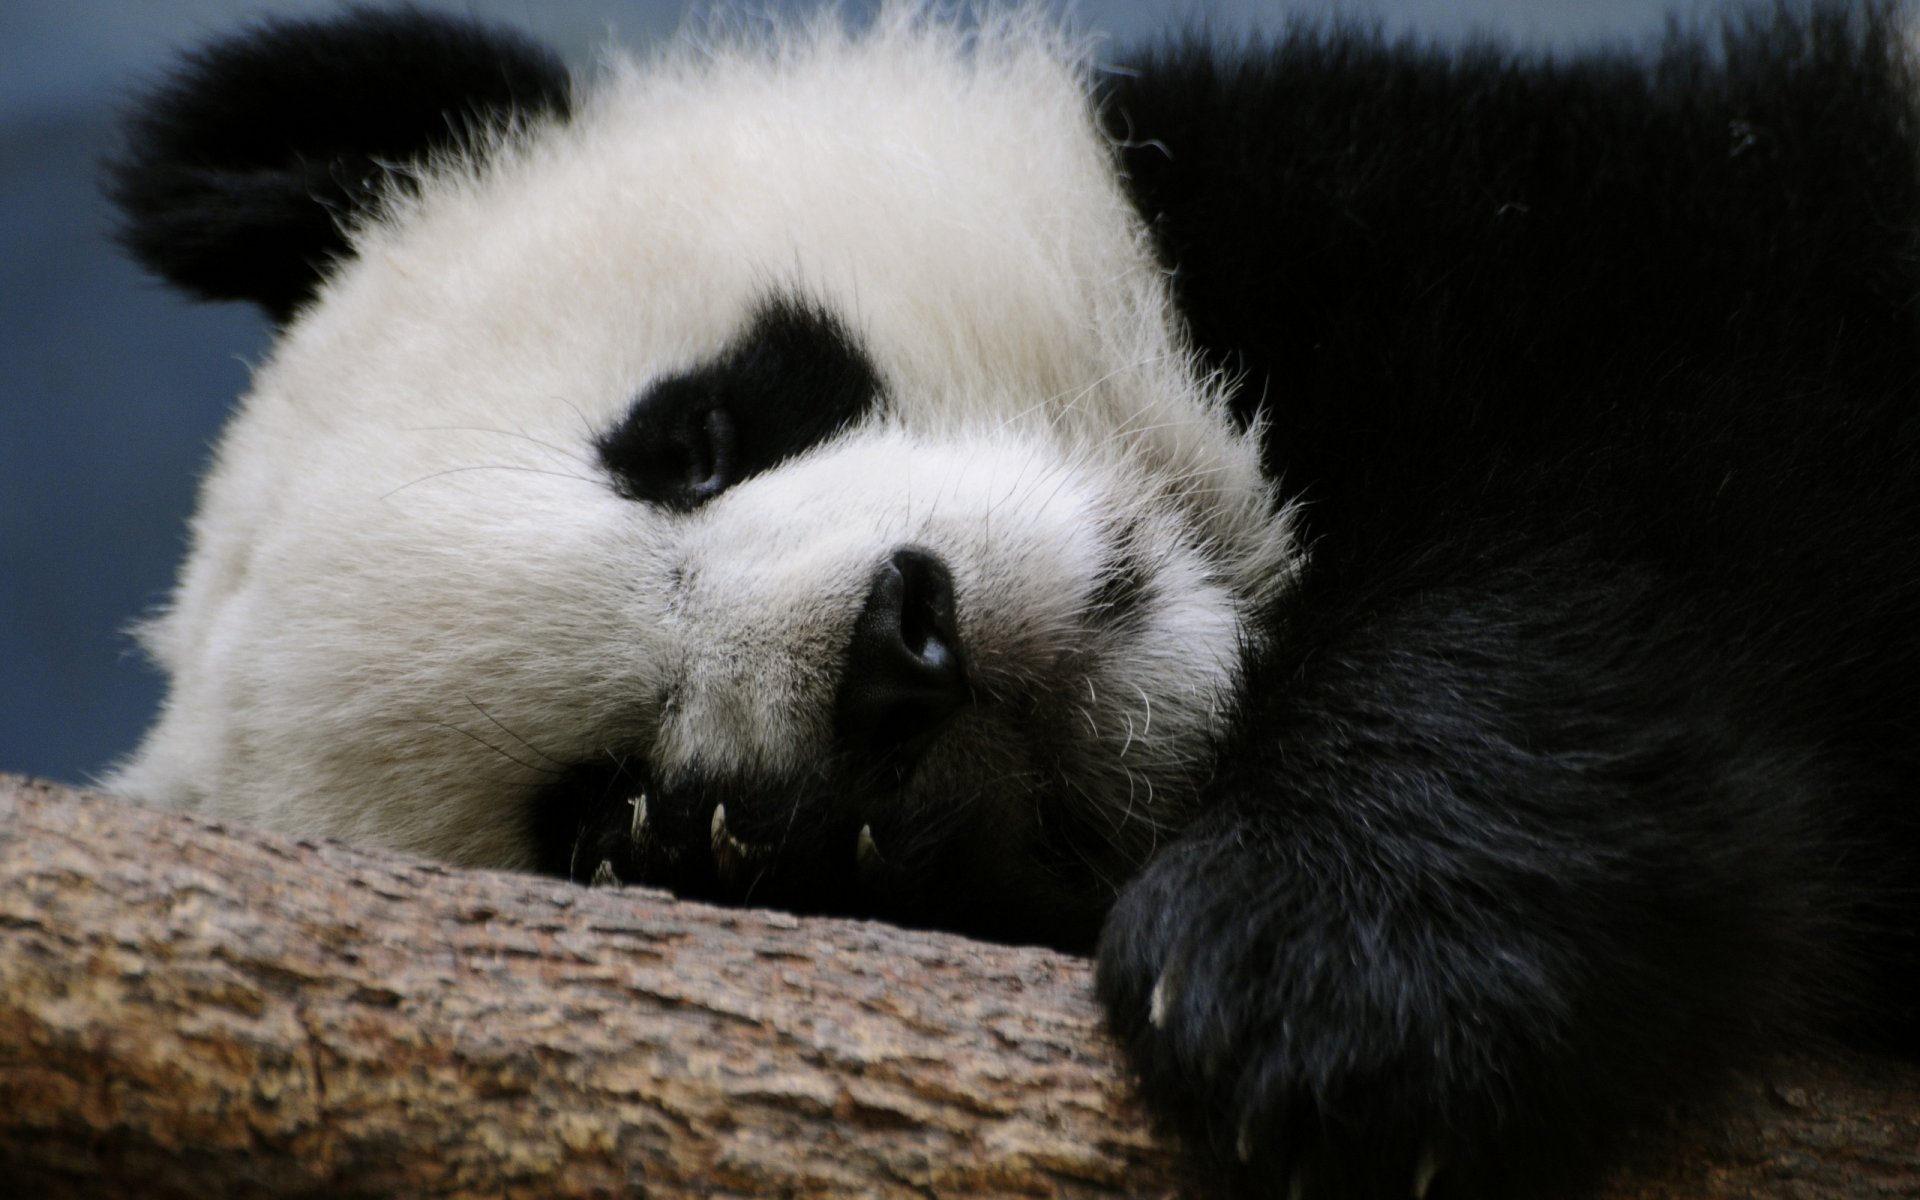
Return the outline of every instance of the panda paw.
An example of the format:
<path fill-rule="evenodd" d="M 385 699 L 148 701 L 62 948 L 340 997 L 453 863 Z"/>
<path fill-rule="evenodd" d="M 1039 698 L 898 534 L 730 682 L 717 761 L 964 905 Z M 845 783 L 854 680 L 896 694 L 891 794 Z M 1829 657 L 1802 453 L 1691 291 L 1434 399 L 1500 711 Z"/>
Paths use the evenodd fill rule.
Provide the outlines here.
<path fill-rule="evenodd" d="M 1112 1026 L 1134 1063 L 1148 1105 L 1180 1131 L 1214 1184 L 1227 1194 L 1305 1200 L 1538 1196 L 1579 1167 L 1587 1128 L 1567 1102 L 1579 1089 L 1574 1061 L 1547 1052 L 1564 1028 L 1523 953 L 1494 966 L 1428 928 L 1388 928 L 1348 909 L 1353 897 L 1280 894 L 1220 856 L 1175 846 L 1122 895 L 1101 942 L 1098 983 Z"/>

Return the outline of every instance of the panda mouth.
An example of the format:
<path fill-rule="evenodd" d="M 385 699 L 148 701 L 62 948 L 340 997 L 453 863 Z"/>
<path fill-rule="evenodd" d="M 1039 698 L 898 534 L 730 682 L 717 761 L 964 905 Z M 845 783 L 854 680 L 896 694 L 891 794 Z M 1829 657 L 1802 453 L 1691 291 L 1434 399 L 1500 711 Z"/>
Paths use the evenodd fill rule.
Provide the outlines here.
<path fill-rule="evenodd" d="M 610 758 L 573 768 L 537 793 L 530 808 L 539 871 L 592 887 L 638 885 L 665 889 L 680 898 L 734 906 L 751 904 L 805 914 L 879 918 L 910 927 L 945 929 L 1022 944 L 1044 944 L 1075 953 L 1086 953 L 1112 896 L 1033 869 L 1015 834 L 1003 828 L 957 829 L 924 806 L 905 802 L 898 779 L 853 801 L 859 785 L 827 773 L 751 789 L 708 783 L 661 788 L 651 781 L 637 759 Z"/>
<path fill-rule="evenodd" d="M 537 793 L 528 808 L 537 870 L 582 884 L 609 886 L 636 884 L 666 888 L 680 896 L 722 903 L 763 903 L 809 913 L 872 912 L 905 878 L 882 850 L 890 831 L 845 799 L 850 789 L 829 770 L 753 788 L 705 780 L 662 786 L 637 758 L 610 755 L 601 762 L 573 767 Z"/>

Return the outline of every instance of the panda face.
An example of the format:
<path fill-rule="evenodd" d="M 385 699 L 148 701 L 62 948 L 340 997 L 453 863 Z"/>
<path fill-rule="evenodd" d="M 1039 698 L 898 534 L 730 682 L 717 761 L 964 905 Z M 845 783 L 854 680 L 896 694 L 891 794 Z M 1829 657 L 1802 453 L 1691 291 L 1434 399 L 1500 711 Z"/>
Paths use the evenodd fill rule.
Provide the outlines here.
<path fill-rule="evenodd" d="M 1237 686 L 1252 612 L 1286 581 L 1294 552 L 1250 436 L 1227 417 L 1223 382 L 1198 367 L 1183 342 L 1165 282 L 1089 112 L 1082 68 L 1030 23 L 980 31 L 974 45 L 901 16 L 857 38 L 822 29 L 777 46 L 705 47 L 613 71 L 570 120 L 530 123 L 480 153 L 435 162 L 390 197 L 265 363 L 217 455 L 177 603 L 148 633 L 174 684 L 167 711 L 118 786 L 295 831 L 342 835 L 476 864 L 661 883 L 703 894 L 951 919 L 927 898 L 971 914 L 1044 902 L 1082 933 L 1191 798 Z"/>

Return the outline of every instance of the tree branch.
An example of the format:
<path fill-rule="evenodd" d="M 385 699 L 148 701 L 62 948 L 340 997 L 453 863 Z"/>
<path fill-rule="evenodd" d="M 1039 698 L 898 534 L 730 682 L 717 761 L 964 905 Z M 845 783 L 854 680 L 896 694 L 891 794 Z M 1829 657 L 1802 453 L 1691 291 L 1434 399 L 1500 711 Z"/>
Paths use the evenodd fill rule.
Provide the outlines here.
<path fill-rule="evenodd" d="M 590 890 L 536 877 L 456 870 L 394 854 L 288 839 L 0 775 L 0 1174 L 18 1194 L 39 1196 L 732 1195 L 1177 1195 L 1193 1190 L 1170 1141 L 1152 1134 L 1092 1002 L 1088 964 L 1066 956 L 854 921 L 708 908 L 640 889 Z M 1880 1061 L 1791 1062 L 1737 1089 L 1731 1114 L 1685 1114 L 1639 1148 L 1643 1168 L 1614 1180 L 1607 1197 L 1920 1196 L 1920 1070 Z"/>

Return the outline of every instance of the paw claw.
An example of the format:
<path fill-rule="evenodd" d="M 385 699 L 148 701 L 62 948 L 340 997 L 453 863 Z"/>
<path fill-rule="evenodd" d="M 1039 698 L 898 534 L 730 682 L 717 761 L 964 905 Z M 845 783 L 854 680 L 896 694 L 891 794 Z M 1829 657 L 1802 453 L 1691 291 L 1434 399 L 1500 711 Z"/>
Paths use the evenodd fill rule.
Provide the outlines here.
<path fill-rule="evenodd" d="M 610 859 L 602 859 L 592 876 L 590 880 L 590 886 L 598 887 L 607 886 L 621 886 L 623 882 L 616 873 Z"/>
<path fill-rule="evenodd" d="M 1423 1150 L 1415 1166 L 1412 1193 L 1413 1200 L 1425 1200 L 1439 1166 L 1437 1149 L 1430 1146 Z"/>
<path fill-rule="evenodd" d="M 1150 993 L 1148 1017 L 1150 1024 L 1158 1030 L 1165 1027 L 1170 1008 L 1176 998 L 1180 983 L 1181 965 L 1177 962 L 1161 970 Z"/>

